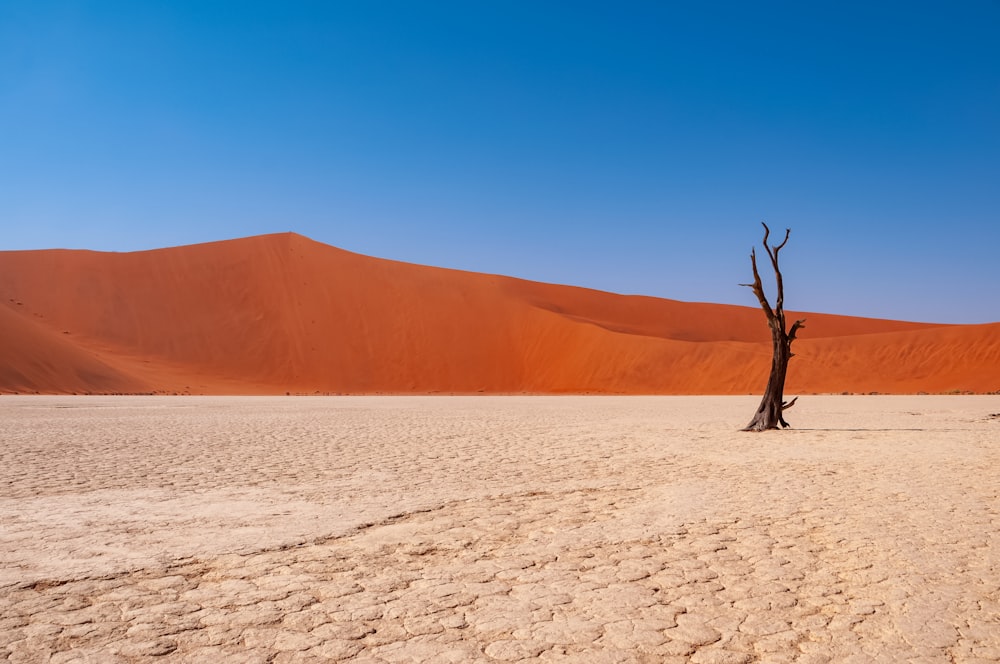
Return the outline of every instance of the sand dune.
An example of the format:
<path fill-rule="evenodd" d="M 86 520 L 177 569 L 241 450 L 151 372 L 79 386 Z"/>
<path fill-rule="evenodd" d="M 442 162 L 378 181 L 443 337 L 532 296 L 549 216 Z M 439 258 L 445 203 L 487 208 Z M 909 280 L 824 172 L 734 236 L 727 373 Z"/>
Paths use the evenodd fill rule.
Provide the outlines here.
<path fill-rule="evenodd" d="M 0 252 L 0 390 L 8 392 L 170 392 L 250 394 L 316 392 L 376 393 L 476 392 L 736 394 L 761 390 L 771 355 L 762 314 L 754 308 L 630 296 L 403 263 L 358 255 L 288 233 L 150 251 L 119 254 L 63 250 Z M 894 392 L 991 391 L 1000 389 L 1000 325 L 946 326 L 803 313 L 808 318 L 789 379 L 789 390 L 808 392 Z"/>

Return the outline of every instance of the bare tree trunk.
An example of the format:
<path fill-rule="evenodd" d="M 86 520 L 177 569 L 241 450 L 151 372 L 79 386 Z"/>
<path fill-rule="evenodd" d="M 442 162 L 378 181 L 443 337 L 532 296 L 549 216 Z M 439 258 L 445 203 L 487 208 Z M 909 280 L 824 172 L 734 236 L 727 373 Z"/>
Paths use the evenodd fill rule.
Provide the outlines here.
<path fill-rule="evenodd" d="M 788 241 L 790 229 L 786 229 L 786 234 L 782 242 L 775 246 L 768 244 L 770 230 L 766 224 L 762 224 L 765 230 L 763 244 L 769 256 L 775 276 L 777 292 L 774 309 L 769 303 L 764 293 L 756 261 L 755 251 L 752 250 L 751 257 L 754 279 L 753 284 L 740 284 L 751 288 L 756 296 L 767 318 L 768 325 L 771 331 L 773 353 L 770 374 L 762 400 L 752 420 L 743 430 L 748 431 L 761 431 L 789 426 L 782 414 L 784 410 L 793 406 L 797 398 L 787 402 L 782 399 L 788 364 L 791 357 L 791 344 L 795 338 L 797 331 L 803 327 L 804 320 L 795 321 L 787 333 L 784 310 L 783 281 L 778 262 L 778 254 Z"/>

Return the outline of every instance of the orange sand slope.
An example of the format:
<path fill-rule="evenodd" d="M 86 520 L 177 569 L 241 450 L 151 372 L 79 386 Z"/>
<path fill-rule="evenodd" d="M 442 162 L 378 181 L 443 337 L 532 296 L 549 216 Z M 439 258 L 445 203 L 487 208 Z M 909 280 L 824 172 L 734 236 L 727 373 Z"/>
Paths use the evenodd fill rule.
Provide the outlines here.
<path fill-rule="evenodd" d="M 291 233 L 124 254 L 60 250 L 0 252 L 0 392 L 172 392 L 249 394 L 318 392 L 542 392 L 737 394 L 762 390 L 771 357 L 766 325 L 760 309 L 630 296 L 403 263 L 357 255 Z M 805 313 L 808 323 L 796 345 L 788 392 L 891 392 L 994 391 L 1000 389 L 1000 324 L 954 327 Z"/>

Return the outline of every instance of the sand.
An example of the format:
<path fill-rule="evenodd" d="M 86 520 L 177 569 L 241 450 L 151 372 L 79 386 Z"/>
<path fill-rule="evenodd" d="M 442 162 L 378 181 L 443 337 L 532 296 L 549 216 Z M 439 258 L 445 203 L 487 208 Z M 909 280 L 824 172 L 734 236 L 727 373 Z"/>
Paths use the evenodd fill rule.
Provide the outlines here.
<path fill-rule="evenodd" d="M 303 397 L 0 397 L 0 654 L 11 661 L 176 662 L 501 662 L 530 660 L 580 662 L 985 662 L 1000 660 L 1000 397 L 806 397 L 788 415 L 794 430 L 756 434 L 738 433 L 757 405 L 754 397 Z"/>
<path fill-rule="evenodd" d="M 771 358 L 769 333 L 761 309 L 626 295 L 397 262 L 355 254 L 289 233 L 130 253 L 55 250 L 0 252 L 0 393 L 187 393 L 191 394 L 438 393 L 748 394 L 763 391 Z M 788 391 L 810 393 L 1000 392 L 1000 325 L 938 325 L 789 312 L 789 319 L 805 317 L 788 378 Z M 733 284 L 734 295 L 745 291 L 748 304 L 756 305 L 750 291 Z"/>

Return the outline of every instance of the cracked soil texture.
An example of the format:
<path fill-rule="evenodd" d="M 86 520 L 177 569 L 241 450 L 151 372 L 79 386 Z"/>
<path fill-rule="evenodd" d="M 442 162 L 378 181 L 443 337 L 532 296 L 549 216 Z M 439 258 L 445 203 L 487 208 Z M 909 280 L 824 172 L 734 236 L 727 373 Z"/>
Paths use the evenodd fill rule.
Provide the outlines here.
<path fill-rule="evenodd" d="M 4 397 L 0 401 L 0 657 L 12 662 L 697 662 L 994 662 L 1000 660 L 1000 402 L 997 396 L 818 396 L 802 398 L 788 418 L 798 429 L 758 434 L 738 432 L 758 404 L 756 397 Z"/>

